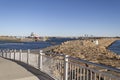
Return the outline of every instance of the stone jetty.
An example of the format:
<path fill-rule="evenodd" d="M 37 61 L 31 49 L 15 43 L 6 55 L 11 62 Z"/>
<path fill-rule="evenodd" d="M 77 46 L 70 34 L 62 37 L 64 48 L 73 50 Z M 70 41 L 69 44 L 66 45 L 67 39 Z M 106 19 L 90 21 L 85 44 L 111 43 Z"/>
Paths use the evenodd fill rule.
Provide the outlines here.
<path fill-rule="evenodd" d="M 52 51 L 59 54 L 59 53 L 63 53 L 69 55 L 73 57 L 76 57 L 82 59 L 87 60 L 91 62 L 102 64 L 109 66 L 116 67 L 116 68 L 120 68 L 120 55 L 118 55 L 114 53 L 107 49 L 108 47 L 109 46 L 114 42 L 119 39 L 117 38 L 104 38 L 100 39 L 96 39 L 98 40 L 93 39 L 83 40 L 76 40 L 64 42 L 62 44 L 57 47 L 53 49 L 52 50 Z"/>

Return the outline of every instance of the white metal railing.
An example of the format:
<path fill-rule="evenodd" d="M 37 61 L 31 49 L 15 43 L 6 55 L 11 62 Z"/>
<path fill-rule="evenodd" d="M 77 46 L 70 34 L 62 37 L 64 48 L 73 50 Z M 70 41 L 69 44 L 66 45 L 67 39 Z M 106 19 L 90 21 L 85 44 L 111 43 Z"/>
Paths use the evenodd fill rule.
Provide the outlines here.
<path fill-rule="evenodd" d="M 41 49 L 38 53 L 38 51 L 33 51 L 28 49 L 27 51 L 21 50 L 0 50 L 0 56 L 4 58 L 10 59 L 23 62 L 36 68 L 41 71 L 45 72 L 46 73 L 56 80 L 120 80 L 120 69 L 118 69 L 102 65 L 94 63 L 79 59 L 71 57 L 67 55 L 60 54 L 54 53 L 43 53 Z"/>

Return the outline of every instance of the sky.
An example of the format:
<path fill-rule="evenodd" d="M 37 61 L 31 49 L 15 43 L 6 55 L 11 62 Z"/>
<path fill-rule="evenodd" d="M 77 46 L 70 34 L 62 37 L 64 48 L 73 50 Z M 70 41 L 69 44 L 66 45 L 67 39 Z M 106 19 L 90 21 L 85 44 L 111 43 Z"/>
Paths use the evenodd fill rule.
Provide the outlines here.
<path fill-rule="evenodd" d="M 31 34 L 31 32 L 33 32 L 40 35 L 41 36 L 83 36 L 84 34 L 96 36 L 120 36 L 120 0 L 0 0 L 0 35 L 4 35 L 23 36 L 27 36 Z"/>

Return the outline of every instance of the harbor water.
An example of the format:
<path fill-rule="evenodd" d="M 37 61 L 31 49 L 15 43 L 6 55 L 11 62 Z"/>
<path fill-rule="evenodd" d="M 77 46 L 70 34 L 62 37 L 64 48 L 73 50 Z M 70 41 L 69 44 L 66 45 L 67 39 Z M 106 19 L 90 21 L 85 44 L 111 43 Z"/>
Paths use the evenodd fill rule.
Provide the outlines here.
<path fill-rule="evenodd" d="M 14 42 L 4 41 L 0 41 L 0 49 L 14 49 L 19 50 L 20 49 L 24 50 L 31 49 L 42 49 L 47 47 L 61 44 L 61 43 L 69 40 L 73 40 L 69 38 L 64 38 L 60 39 L 54 38 L 56 39 L 53 39 L 46 41 L 32 42 Z"/>
<path fill-rule="evenodd" d="M 0 41 L 0 49 L 15 49 L 19 50 L 20 49 L 24 50 L 31 49 L 40 49 L 45 48 L 51 46 L 57 45 L 61 44 L 61 43 L 72 39 L 52 39 L 54 40 L 47 41 L 33 42 L 14 42 L 4 41 Z M 110 45 L 108 49 L 115 53 L 120 55 L 120 40 L 115 41 L 111 46 Z"/>
<path fill-rule="evenodd" d="M 110 45 L 108 49 L 115 53 L 120 55 L 120 40 L 115 41 L 111 46 Z"/>

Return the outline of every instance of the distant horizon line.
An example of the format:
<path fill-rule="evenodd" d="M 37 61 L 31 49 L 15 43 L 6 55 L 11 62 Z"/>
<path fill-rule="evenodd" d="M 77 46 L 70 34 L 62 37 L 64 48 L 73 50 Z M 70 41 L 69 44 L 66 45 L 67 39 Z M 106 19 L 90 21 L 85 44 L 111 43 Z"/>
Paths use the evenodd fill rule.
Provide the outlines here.
<path fill-rule="evenodd" d="M 89 36 L 91 35 L 85 36 L 56 36 L 52 35 L 54 36 L 48 35 L 49 36 L 43 35 L 37 37 L 120 37 L 120 36 Z M 29 37 L 31 35 L 24 35 L 26 36 L 20 35 L 0 35 L 0 37 L 4 36 L 8 37 L 6 36 L 11 37 Z"/>

